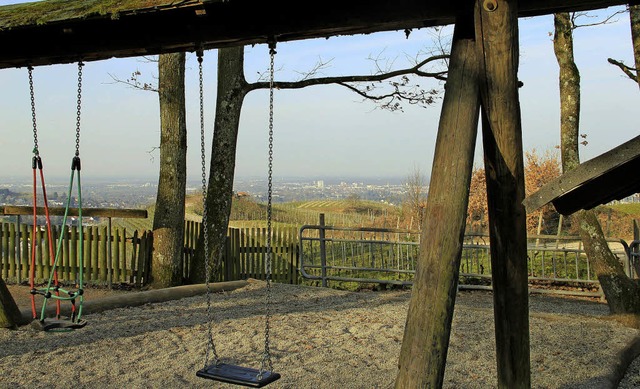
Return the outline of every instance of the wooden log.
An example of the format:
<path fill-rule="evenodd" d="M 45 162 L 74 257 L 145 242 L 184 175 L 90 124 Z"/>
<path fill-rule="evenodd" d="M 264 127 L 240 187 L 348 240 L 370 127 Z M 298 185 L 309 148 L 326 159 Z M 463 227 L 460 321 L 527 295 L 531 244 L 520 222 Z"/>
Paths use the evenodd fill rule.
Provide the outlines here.
<path fill-rule="evenodd" d="M 176 300 L 206 294 L 208 287 L 204 284 L 178 286 L 162 289 L 156 289 L 138 292 L 125 293 L 100 299 L 85 300 L 83 307 L 83 314 L 92 314 L 118 308 L 134 307 L 152 303 L 158 303 Z M 231 282 L 211 283 L 208 288 L 210 293 L 214 293 L 230 291 L 247 286 L 251 281 L 240 280 Z M 22 311 L 18 310 L 21 316 L 18 324 L 23 325 L 29 324 L 33 319 L 30 309 L 23 309 Z M 50 317 L 56 313 L 52 306 L 48 306 L 46 311 L 45 316 Z"/>
<path fill-rule="evenodd" d="M 498 380 L 498 388 L 530 388 L 529 320 L 528 303 L 526 232 L 526 213 L 522 202 L 525 196 L 521 125 L 517 75 L 519 55 L 518 40 L 517 0 L 497 0 L 493 9 L 486 7 L 487 1 L 476 0 L 476 32 L 479 54 L 483 60 L 484 68 L 481 72 L 482 128 L 488 204 L 495 327 Z"/>
<path fill-rule="evenodd" d="M 99 217 L 122 218 L 147 218 L 148 214 L 147 210 L 137 209 L 98 208 L 83 208 L 82 213 L 83 217 Z M 13 206 L 7 205 L 3 207 L 3 215 L 33 215 L 33 206 Z M 49 216 L 64 216 L 66 208 L 64 207 L 49 207 Z M 70 216 L 79 216 L 79 208 L 69 208 L 67 215 Z M 37 207 L 36 210 L 37 215 L 44 215 L 45 211 L 44 207 Z"/>
<path fill-rule="evenodd" d="M 469 191 L 478 124 L 479 108 L 478 74 L 479 66 L 473 31 L 473 2 L 466 2 L 463 14 L 459 16 L 456 22 L 448 77 L 439 125 L 429 190 L 417 267 L 406 323 L 399 361 L 399 370 L 395 385 L 396 389 L 413 388 L 442 388 L 454 308 L 467 209 Z"/>

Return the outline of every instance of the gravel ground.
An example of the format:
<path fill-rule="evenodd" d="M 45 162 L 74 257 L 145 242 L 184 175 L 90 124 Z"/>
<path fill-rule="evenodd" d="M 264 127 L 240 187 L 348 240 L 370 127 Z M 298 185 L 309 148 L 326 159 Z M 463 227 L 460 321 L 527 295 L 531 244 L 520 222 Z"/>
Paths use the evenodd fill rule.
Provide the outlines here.
<path fill-rule="evenodd" d="M 71 332 L 55 333 L 36 331 L 27 325 L 16 331 L 0 329 L 0 388 L 186 388 L 235 387 L 197 377 L 195 372 L 204 366 L 209 322 L 212 327 L 217 352 L 223 362 L 259 368 L 264 342 L 265 283 L 253 282 L 243 288 L 210 296 L 213 321 L 208 320 L 206 295 L 128 308 L 121 308 L 83 316 L 89 322 L 85 328 Z M 269 341 L 275 370 L 283 376 L 269 388 L 362 388 L 393 388 L 410 292 L 402 291 L 357 293 L 310 287 L 273 284 Z M 611 388 L 611 373 L 616 369 L 621 351 L 640 336 L 640 331 L 622 325 L 609 317 L 607 305 L 598 302 L 536 295 L 530 296 L 531 374 L 533 388 Z M 444 388 L 495 388 L 496 382 L 492 296 L 488 291 L 460 292 L 457 298 L 445 375 Z M 640 386 L 640 365 L 636 363 L 627 370 L 627 375 L 619 387 L 627 389 Z"/>

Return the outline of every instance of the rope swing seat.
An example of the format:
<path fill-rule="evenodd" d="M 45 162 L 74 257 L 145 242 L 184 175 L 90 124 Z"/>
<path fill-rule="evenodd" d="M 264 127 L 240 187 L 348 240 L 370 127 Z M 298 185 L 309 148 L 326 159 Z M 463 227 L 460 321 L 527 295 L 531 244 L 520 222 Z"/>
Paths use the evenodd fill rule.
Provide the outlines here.
<path fill-rule="evenodd" d="M 82 319 L 82 308 L 84 299 L 83 286 L 83 272 L 84 266 L 83 257 L 82 203 L 80 171 L 81 165 L 79 154 L 82 77 L 83 62 L 78 62 L 77 114 L 75 144 L 75 153 L 72 159 L 70 183 L 62 225 L 61 234 L 64 235 L 71 202 L 74 182 L 74 177 L 77 178 L 78 214 L 77 220 L 78 234 L 78 277 L 76 281 L 78 289 L 73 291 L 61 287 L 58 277 L 63 241 L 63 236 L 59 236 L 55 253 L 53 248 L 54 240 L 44 178 L 42 158 L 39 152 L 32 67 L 28 68 L 34 143 L 32 163 L 33 177 L 33 224 L 31 248 L 30 278 L 31 307 L 33 316 L 32 327 L 39 330 L 48 331 L 69 331 L 86 326 L 86 321 Z M 38 236 L 37 214 L 37 169 L 39 172 L 46 226 L 49 259 L 51 267 L 46 286 L 41 288 L 36 288 L 35 273 L 37 253 L 35 240 Z M 47 302 L 51 299 L 56 301 L 56 314 L 54 318 L 46 317 Z M 69 317 L 63 317 L 61 313 L 61 301 L 69 301 L 71 305 Z M 44 298 L 39 315 L 36 308 L 36 299 L 38 295 Z"/>
<path fill-rule="evenodd" d="M 263 387 L 281 378 L 280 374 L 273 371 L 270 349 L 270 334 L 271 276 L 271 264 L 272 260 L 271 245 L 272 188 L 273 142 L 273 107 L 274 73 L 275 40 L 271 40 L 269 44 L 270 54 L 269 140 L 268 163 L 268 198 L 267 207 L 266 276 L 265 331 L 264 350 L 262 354 L 262 360 L 260 369 L 224 363 L 219 359 L 213 339 L 212 328 L 212 316 L 210 278 L 211 268 L 209 250 L 206 201 L 207 185 L 205 165 L 203 95 L 202 68 L 202 50 L 198 51 L 198 58 L 200 73 L 200 99 L 202 178 L 203 206 L 203 228 L 207 299 L 208 339 L 204 367 L 196 372 L 197 377 L 238 385 L 250 387 Z M 213 267 L 214 276 L 219 264 L 217 260 Z M 209 362 L 211 354 L 214 362 Z"/>

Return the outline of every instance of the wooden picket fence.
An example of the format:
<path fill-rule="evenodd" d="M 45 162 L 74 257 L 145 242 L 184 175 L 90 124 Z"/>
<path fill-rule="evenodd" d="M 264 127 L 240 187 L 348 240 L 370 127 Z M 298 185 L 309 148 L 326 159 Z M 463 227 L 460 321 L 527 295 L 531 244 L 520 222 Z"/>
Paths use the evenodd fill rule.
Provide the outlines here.
<path fill-rule="evenodd" d="M 115 229 L 111 235 L 105 226 L 87 226 L 83 228 L 83 238 L 81 243 L 79 229 L 75 225 L 64 229 L 59 226 L 52 228 L 53 241 L 50 246 L 46 230 L 41 226 L 36 229 L 36 237 L 33 236 L 32 225 L 0 222 L 0 265 L 2 278 L 10 282 L 28 282 L 31 263 L 31 244 L 35 241 L 35 258 L 34 277 L 36 283 L 46 282 L 51 276 L 52 266 L 51 259 L 57 252 L 60 236 L 62 240 L 60 253 L 58 257 L 57 276 L 58 280 L 64 283 L 78 283 L 80 274 L 79 262 L 81 257 L 83 262 L 83 281 L 88 284 L 103 285 L 114 283 L 125 283 L 140 286 L 146 283 L 151 261 L 152 231 L 134 232 L 131 238 L 126 238 L 126 229 Z M 50 247 L 54 248 L 52 256 Z"/>
<path fill-rule="evenodd" d="M 83 231 L 83 241 L 80 245 L 80 235 L 77 226 L 66 227 L 63 234 L 60 225 L 53 228 L 53 246 L 54 258 L 60 236 L 62 244 L 57 267 L 57 279 L 63 283 L 75 283 L 79 281 L 80 270 L 78 264 L 81 257 L 83 262 L 83 283 L 95 285 L 129 284 L 139 287 L 148 283 L 152 255 L 153 235 L 151 231 L 134 231 L 132 236 L 128 238 L 126 228 L 115 228 L 112 232 L 105 226 L 84 226 Z M 6 281 L 19 283 L 28 281 L 31 261 L 31 242 L 35 242 L 35 283 L 44 283 L 50 278 L 52 269 L 49 240 L 44 226 L 38 226 L 34 239 L 31 225 L 2 222 L 0 226 L 0 269 L 2 277 Z M 224 253 L 219 263 L 218 274 L 215 281 L 228 281 L 252 278 L 265 280 L 267 256 L 265 228 L 229 228 Z M 271 245 L 272 258 L 271 277 L 274 282 L 297 284 L 301 281 L 298 272 L 298 230 L 294 227 L 273 229 Z M 185 221 L 183 275 L 185 279 L 189 278 L 201 228 L 201 223 Z M 79 251 L 82 246 L 82 257 Z"/>
<path fill-rule="evenodd" d="M 266 266 L 267 262 L 267 228 L 229 228 L 223 256 L 220 258 L 216 281 L 228 281 L 252 278 L 265 280 L 267 276 Z M 294 227 L 278 227 L 272 229 L 271 246 L 271 279 L 276 282 L 294 284 L 300 284 L 300 276 L 298 271 L 299 249 L 298 229 Z M 198 237 L 201 232 L 201 223 L 188 220 L 185 224 L 185 246 L 183 264 L 184 276 L 188 277 L 191 270 L 191 261 L 195 253 Z"/>

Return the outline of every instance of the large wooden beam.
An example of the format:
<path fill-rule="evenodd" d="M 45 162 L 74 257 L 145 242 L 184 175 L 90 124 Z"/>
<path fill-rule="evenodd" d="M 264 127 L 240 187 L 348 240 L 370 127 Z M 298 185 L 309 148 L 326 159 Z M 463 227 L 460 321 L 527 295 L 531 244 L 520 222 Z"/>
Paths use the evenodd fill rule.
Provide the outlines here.
<path fill-rule="evenodd" d="M 127 209 L 105 208 L 83 208 L 82 211 L 83 217 L 98 217 L 121 218 L 147 218 L 147 210 L 139 209 Z M 33 207 L 29 206 L 3 206 L 3 215 L 33 215 Z M 65 212 L 65 207 L 49 207 L 49 214 L 52 216 L 64 216 Z M 79 208 L 69 208 L 68 212 L 68 216 L 79 216 Z M 45 211 L 44 207 L 36 207 L 36 215 L 44 215 Z"/>
<path fill-rule="evenodd" d="M 209 0 L 49 0 L 40 2 L 0 7 L 0 68 L 44 65 L 108 59 L 114 57 L 130 57 L 184 51 L 194 51 L 200 47 L 206 49 L 265 43 L 272 37 L 281 42 L 295 40 L 419 28 L 453 23 L 461 1 L 397 0 L 392 2 L 380 0 L 327 0 L 308 9 L 287 1 Z M 625 4 L 622 0 L 520 0 L 519 17 L 531 16 L 571 10 L 585 10 Z"/>
<path fill-rule="evenodd" d="M 478 125 L 479 106 L 478 74 L 480 61 L 476 54 L 473 24 L 473 0 L 467 0 L 465 6 L 468 12 L 456 21 L 449 71 L 439 126 L 419 256 L 407 318 L 399 362 L 399 371 L 395 384 L 395 388 L 442 388 L 456 294 L 468 202 L 469 191 Z"/>
<path fill-rule="evenodd" d="M 590 209 L 598 205 L 603 204 L 629 196 L 640 191 L 640 141 L 640 135 L 617 147 L 579 165 L 574 169 L 556 178 L 525 199 L 523 203 L 529 214 L 552 201 L 559 214 L 567 215 L 581 209 Z"/>
<path fill-rule="evenodd" d="M 521 203 L 525 196 L 523 151 L 517 75 L 519 56 L 517 0 L 477 0 L 476 27 L 479 54 L 485 67 L 481 73 L 482 132 L 486 178 L 490 236 L 490 245 L 498 380 L 497 387 L 507 389 L 531 388 L 530 363 L 528 289 L 526 238 L 526 211 Z"/>

